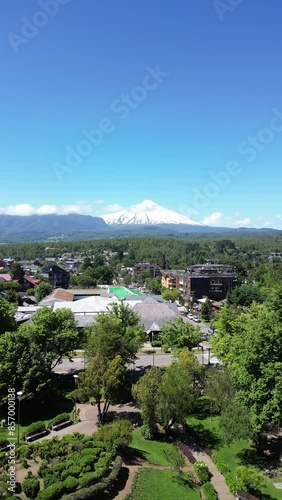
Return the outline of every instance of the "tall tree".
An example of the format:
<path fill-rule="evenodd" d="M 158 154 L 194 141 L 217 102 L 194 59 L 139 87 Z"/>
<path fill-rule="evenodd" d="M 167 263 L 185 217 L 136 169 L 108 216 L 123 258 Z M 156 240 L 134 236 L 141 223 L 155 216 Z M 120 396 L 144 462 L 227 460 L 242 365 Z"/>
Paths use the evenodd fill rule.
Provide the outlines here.
<path fill-rule="evenodd" d="M 113 359 L 118 353 L 125 363 L 133 360 L 138 350 L 143 344 L 145 339 L 144 328 L 139 323 L 139 317 L 127 306 L 122 303 L 120 304 L 113 304 L 110 310 L 106 313 L 99 314 L 95 323 L 88 330 L 89 338 L 87 351 L 90 358 L 99 352 L 107 359 Z"/>
<path fill-rule="evenodd" d="M 152 435 L 155 429 L 157 420 L 158 397 L 158 392 L 162 377 L 162 371 L 157 367 L 153 367 L 145 373 L 134 386 L 132 390 L 132 394 L 134 398 L 138 403 L 141 409 L 141 414 L 144 425 L 148 425 Z"/>
<path fill-rule="evenodd" d="M 207 297 L 205 301 L 202 305 L 201 311 L 201 315 L 204 321 L 208 322 L 212 320 L 211 319 L 213 314 L 212 306 L 210 301 Z"/>
<path fill-rule="evenodd" d="M 111 360 L 106 359 L 99 351 L 90 361 L 85 372 L 81 373 L 79 376 L 78 389 L 79 397 L 83 400 L 88 400 L 93 398 L 97 404 L 99 422 L 104 424 L 109 408 L 110 404 L 117 404 L 122 402 L 128 393 L 129 385 L 126 368 L 125 367 L 121 356 L 117 355 Z"/>
<path fill-rule="evenodd" d="M 38 303 L 45 297 L 51 293 L 53 289 L 52 285 L 46 282 L 42 282 L 37 286 L 36 286 L 34 294 L 35 294 L 36 302 Z"/>
<path fill-rule="evenodd" d="M 18 280 L 24 277 L 25 274 L 23 269 L 20 263 L 16 262 L 11 266 L 10 274 L 13 280 Z"/>
<path fill-rule="evenodd" d="M 265 306 L 253 304 L 247 313 L 228 315 L 229 308 L 225 308 L 221 315 L 217 325 L 218 333 L 213 340 L 213 350 L 230 369 L 237 393 L 237 397 L 249 410 L 253 432 L 257 437 L 257 441 L 268 423 L 279 423 L 282 419 L 282 328 L 279 311 L 271 311 Z"/>

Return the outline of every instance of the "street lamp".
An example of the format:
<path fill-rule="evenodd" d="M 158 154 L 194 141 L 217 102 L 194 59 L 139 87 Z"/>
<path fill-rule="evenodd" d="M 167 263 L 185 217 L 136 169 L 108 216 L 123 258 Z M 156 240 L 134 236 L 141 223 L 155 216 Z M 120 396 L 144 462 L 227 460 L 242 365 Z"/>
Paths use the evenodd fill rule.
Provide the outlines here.
<path fill-rule="evenodd" d="M 20 404 L 23 393 L 22 391 L 18 391 L 17 393 L 18 401 L 18 426 L 17 439 L 17 443 L 19 446 L 20 436 Z"/>
<path fill-rule="evenodd" d="M 206 348 L 208 351 L 208 365 L 210 365 L 210 357 L 211 347 L 206 347 Z"/>
<path fill-rule="evenodd" d="M 152 351 L 153 357 L 153 368 L 155 365 L 155 360 L 154 356 L 155 354 L 155 350 Z"/>
<path fill-rule="evenodd" d="M 74 374 L 73 377 L 74 377 L 75 385 L 75 399 L 74 416 L 74 423 L 76 423 L 77 406 L 76 396 L 77 384 L 78 375 L 76 374 Z"/>

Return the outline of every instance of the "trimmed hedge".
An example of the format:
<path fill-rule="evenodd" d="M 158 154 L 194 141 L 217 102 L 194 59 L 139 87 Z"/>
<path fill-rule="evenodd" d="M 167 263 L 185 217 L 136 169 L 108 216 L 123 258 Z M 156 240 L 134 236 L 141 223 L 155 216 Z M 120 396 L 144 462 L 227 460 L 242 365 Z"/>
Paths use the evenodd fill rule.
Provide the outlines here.
<path fill-rule="evenodd" d="M 64 413 L 58 415 L 48 422 L 48 428 L 52 429 L 52 425 L 57 425 L 64 422 L 69 421 L 73 422 L 72 421 L 69 413 L 64 412 Z"/>
<path fill-rule="evenodd" d="M 106 490 L 111 488 L 112 484 L 115 482 L 118 477 L 120 470 L 122 466 L 122 460 L 121 456 L 117 456 L 114 462 L 112 470 L 109 476 L 100 482 L 89 487 L 83 488 L 71 494 L 64 496 L 64 500 L 90 500 L 93 498 L 98 496 Z"/>
<path fill-rule="evenodd" d="M 211 482 L 206 482 L 202 487 L 203 489 L 205 500 L 217 500 L 218 498 L 216 490 L 215 491 L 214 487 Z"/>
<path fill-rule="evenodd" d="M 46 429 L 44 421 L 33 422 L 29 427 L 28 426 L 25 430 L 24 438 L 25 438 L 29 435 L 39 433 L 45 431 L 46 431 Z"/>

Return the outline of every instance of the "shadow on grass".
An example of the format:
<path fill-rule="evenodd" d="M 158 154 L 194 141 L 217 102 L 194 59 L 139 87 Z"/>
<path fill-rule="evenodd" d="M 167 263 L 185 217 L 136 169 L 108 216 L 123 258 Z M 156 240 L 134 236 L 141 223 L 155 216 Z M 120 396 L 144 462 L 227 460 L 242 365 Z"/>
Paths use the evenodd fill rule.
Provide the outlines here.
<path fill-rule="evenodd" d="M 210 430 L 205 428 L 200 422 L 199 424 L 193 425 L 193 427 L 186 424 L 184 427 L 183 437 L 182 440 L 190 447 L 200 451 L 206 448 L 217 449 L 222 445 L 222 440 L 218 436 L 218 435 Z"/>
<path fill-rule="evenodd" d="M 147 453 L 135 448 L 131 448 L 127 447 L 122 453 L 123 461 L 126 465 L 140 465 L 142 461 L 147 461 Z"/>
<path fill-rule="evenodd" d="M 249 449 L 245 449 L 238 453 L 238 456 L 242 464 L 247 466 L 249 465 L 253 465 L 259 468 L 259 469 L 269 471 L 277 469 L 278 470 L 281 465 L 280 460 L 280 455 L 282 447 L 282 436 L 273 436 L 266 442 L 264 450 L 260 452 L 253 446 Z"/>

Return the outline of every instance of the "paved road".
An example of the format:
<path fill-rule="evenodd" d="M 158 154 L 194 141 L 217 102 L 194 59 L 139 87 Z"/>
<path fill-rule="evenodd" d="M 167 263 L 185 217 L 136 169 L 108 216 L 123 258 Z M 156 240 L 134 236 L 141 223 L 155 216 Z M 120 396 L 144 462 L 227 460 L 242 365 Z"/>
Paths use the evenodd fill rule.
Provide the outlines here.
<path fill-rule="evenodd" d="M 147 367 L 152 366 L 164 367 L 169 366 L 172 362 L 174 358 L 171 354 L 160 354 L 156 352 L 155 354 L 144 354 L 137 357 L 134 365 L 132 364 L 129 365 L 129 369 L 134 370 L 141 370 Z M 64 358 L 61 363 L 55 367 L 54 372 L 59 373 L 65 373 L 83 370 L 87 365 L 87 363 L 84 357 L 75 357 L 72 362 L 65 358 Z M 209 345 L 206 341 L 203 345 L 203 352 L 195 353 L 199 362 L 200 363 L 205 365 L 208 364 L 209 358 L 209 353 L 207 348 L 209 348 Z"/>

